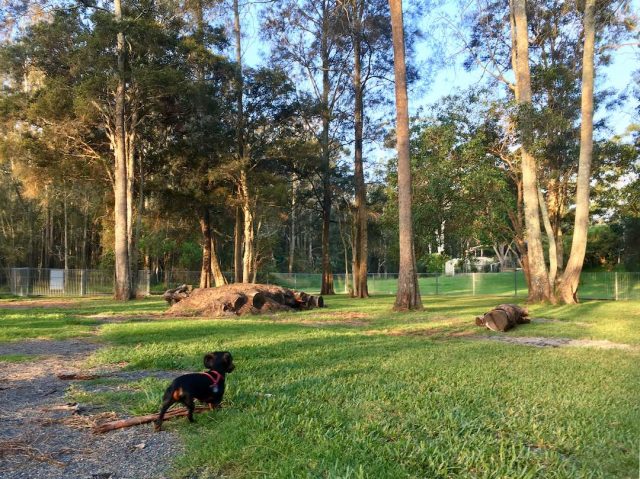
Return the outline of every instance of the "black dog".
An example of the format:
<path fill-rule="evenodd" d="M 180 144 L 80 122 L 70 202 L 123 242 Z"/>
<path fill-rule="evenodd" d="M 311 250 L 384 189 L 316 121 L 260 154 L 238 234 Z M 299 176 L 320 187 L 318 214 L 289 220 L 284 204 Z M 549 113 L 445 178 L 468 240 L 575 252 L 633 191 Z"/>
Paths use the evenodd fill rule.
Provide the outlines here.
<path fill-rule="evenodd" d="M 180 376 L 174 380 L 164 393 L 162 406 L 158 418 L 155 422 L 155 430 L 160 431 L 165 413 L 175 402 L 180 402 L 188 408 L 188 421 L 194 422 L 193 414 L 195 407 L 194 399 L 208 404 L 211 409 L 218 406 L 222 401 L 225 389 L 225 375 L 235 370 L 231 353 L 224 351 L 219 351 L 206 354 L 204 358 L 204 364 L 208 371 L 201 373 L 191 373 Z"/>

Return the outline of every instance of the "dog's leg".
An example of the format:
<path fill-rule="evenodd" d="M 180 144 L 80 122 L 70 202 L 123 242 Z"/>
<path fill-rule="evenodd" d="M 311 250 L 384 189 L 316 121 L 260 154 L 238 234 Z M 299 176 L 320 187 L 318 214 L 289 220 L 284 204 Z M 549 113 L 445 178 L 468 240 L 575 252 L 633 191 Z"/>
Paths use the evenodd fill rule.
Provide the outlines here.
<path fill-rule="evenodd" d="M 195 406 L 195 402 L 193 398 L 190 396 L 186 396 L 182 402 L 187 407 L 188 411 L 188 419 L 191 423 L 195 422 L 194 415 Z"/>
<path fill-rule="evenodd" d="M 163 399 L 163 403 L 159 414 L 154 424 L 155 431 L 161 431 L 161 428 L 164 416 L 167 411 L 176 401 L 173 396 L 173 392 L 169 388 L 165 393 Z"/>

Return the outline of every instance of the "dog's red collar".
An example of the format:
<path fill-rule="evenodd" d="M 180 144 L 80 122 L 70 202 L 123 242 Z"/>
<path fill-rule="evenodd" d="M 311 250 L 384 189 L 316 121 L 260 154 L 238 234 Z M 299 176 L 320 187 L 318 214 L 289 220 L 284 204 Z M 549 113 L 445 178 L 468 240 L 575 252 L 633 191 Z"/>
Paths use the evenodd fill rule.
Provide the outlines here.
<path fill-rule="evenodd" d="M 201 374 L 207 375 L 212 381 L 213 385 L 216 385 L 222 380 L 223 376 L 222 374 L 216 371 L 212 370 L 209 372 L 202 372 Z M 211 375 L 214 374 L 217 376 L 215 378 Z"/>

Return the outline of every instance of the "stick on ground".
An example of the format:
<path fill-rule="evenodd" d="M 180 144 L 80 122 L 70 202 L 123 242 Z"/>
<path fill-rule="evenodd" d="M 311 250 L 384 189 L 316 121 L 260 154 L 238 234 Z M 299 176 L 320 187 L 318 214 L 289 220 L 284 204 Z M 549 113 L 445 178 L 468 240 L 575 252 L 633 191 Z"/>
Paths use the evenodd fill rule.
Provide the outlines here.
<path fill-rule="evenodd" d="M 99 433 L 104 433 L 113 430 L 149 423 L 154 421 L 158 418 L 158 414 L 150 414 L 152 415 L 136 416 L 131 418 L 112 421 L 99 425 L 94 428 L 94 432 Z M 164 419 L 166 420 L 178 417 L 186 416 L 188 412 L 186 408 L 182 408 L 166 412 Z M 200 413 L 212 410 L 208 407 L 196 407 L 193 413 Z"/>

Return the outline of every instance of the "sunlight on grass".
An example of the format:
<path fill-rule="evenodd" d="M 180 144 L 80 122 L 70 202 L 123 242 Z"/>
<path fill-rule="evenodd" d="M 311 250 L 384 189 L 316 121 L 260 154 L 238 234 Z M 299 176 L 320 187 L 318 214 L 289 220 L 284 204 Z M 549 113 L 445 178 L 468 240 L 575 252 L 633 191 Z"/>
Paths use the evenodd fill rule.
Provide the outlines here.
<path fill-rule="evenodd" d="M 383 296 L 358 301 L 343 296 L 327 298 L 327 310 L 216 320 L 160 318 L 156 315 L 167 307 L 157 300 L 121 304 L 108 300 L 85 302 L 54 311 L 39 309 L 0 311 L 0 337 L 4 341 L 35 337 L 63 338 L 95 331 L 105 346 L 90 357 L 88 365 L 126 364 L 126 369 L 202 370 L 202 355 L 209 350 L 232 350 L 237 368 L 229 377 L 224 409 L 199 415 L 194 426 L 183 420 L 169 421 L 165 426 L 182 434 L 188 451 L 174 462 L 175 477 L 347 477 L 512 478 L 634 477 L 638 467 L 637 440 L 640 435 L 640 384 L 639 351 L 601 350 L 593 348 L 537 348 L 486 341 L 470 341 L 469 337 L 495 334 L 475 326 L 472 318 L 505 300 L 497 297 L 425 297 L 425 311 L 405 314 L 391 312 L 393 297 Z M 521 326 L 508 335 L 603 339 L 633 345 L 640 344 L 640 301 L 615 303 L 588 302 L 575 306 L 531 306 L 531 316 L 551 321 Z M 156 412 L 167 381 L 149 377 L 129 382 L 104 379 L 85 383 L 105 388 L 74 386 L 68 390 L 68 399 L 129 415 Z M 122 322 L 103 324 L 88 315 L 123 316 Z"/>

